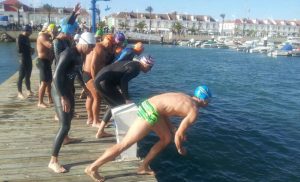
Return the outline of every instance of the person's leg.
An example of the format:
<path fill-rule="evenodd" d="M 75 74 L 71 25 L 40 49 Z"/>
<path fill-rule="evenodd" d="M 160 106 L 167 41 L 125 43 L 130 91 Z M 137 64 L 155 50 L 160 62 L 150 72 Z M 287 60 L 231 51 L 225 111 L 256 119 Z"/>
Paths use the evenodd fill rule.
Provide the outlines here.
<path fill-rule="evenodd" d="M 22 92 L 22 84 L 23 80 L 25 77 L 25 67 L 23 63 L 21 63 L 19 69 L 19 76 L 17 84 L 18 90 L 18 98 L 24 99 L 25 98 Z"/>
<path fill-rule="evenodd" d="M 37 106 L 41 108 L 44 108 L 49 107 L 43 102 L 45 101 L 43 101 L 46 89 L 48 85 L 49 84 L 44 81 L 41 81 L 39 90 L 38 95 L 39 95 L 38 98 L 38 104 Z"/>
<path fill-rule="evenodd" d="M 111 134 L 104 132 L 104 130 L 106 123 L 110 120 L 111 116 L 111 107 L 114 107 L 123 104 L 127 103 L 126 102 L 124 98 L 117 87 L 118 86 L 113 85 L 109 85 L 111 84 L 104 82 L 106 81 L 102 81 L 101 83 L 100 81 L 100 87 L 98 87 L 101 93 L 101 96 L 106 100 L 109 105 L 109 106 L 103 117 L 103 118 L 99 126 L 98 132 L 96 134 L 96 138 L 99 138 L 112 136 Z"/>
<path fill-rule="evenodd" d="M 157 134 L 160 139 L 150 150 L 143 161 L 137 172 L 138 174 L 142 174 L 155 175 L 154 171 L 151 170 L 149 166 L 150 162 L 168 145 L 171 141 L 171 139 L 172 139 L 170 130 L 166 122 L 165 122 L 163 117 L 160 117 L 159 121 L 152 127 L 152 130 Z"/>
<path fill-rule="evenodd" d="M 52 154 L 48 167 L 57 173 L 62 173 L 66 172 L 66 169 L 61 166 L 58 162 L 58 155 L 61 147 L 63 143 L 66 136 L 67 136 L 70 129 L 71 121 L 71 113 L 67 113 L 63 111 L 63 109 L 61 105 L 60 97 L 61 96 L 57 95 L 56 90 L 54 90 L 53 89 L 52 94 L 54 101 L 55 107 L 61 126 L 55 138 Z"/>
<path fill-rule="evenodd" d="M 46 60 L 48 61 L 47 64 L 47 77 L 46 84 L 47 82 L 46 90 L 48 97 L 48 104 L 52 104 L 53 102 L 51 94 L 51 83 L 53 79 L 51 64 L 53 62 L 51 61 Z"/>
<path fill-rule="evenodd" d="M 92 79 L 90 80 L 86 83 L 87 90 L 88 89 L 90 91 L 91 95 L 86 98 L 86 102 L 87 118 L 87 124 L 89 125 L 93 124 L 93 118 L 94 120 L 93 115 L 92 107 L 94 100 L 94 95 L 92 93 L 93 83 Z"/>
<path fill-rule="evenodd" d="M 47 82 L 46 90 L 48 97 L 48 104 L 52 104 L 53 102 L 52 96 L 51 93 L 51 81 Z"/>
<path fill-rule="evenodd" d="M 31 90 L 31 86 L 30 79 L 32 71 L 32 61 L 30 60 L 28 60 L 28 64 L 26 65 L 25 72 L 26 73 L 25 76 L 25 82 L 28 93 L 28 96 L 32 96 L 33 94 L 33 92 Z"/>
<path fill-rule="evenodd" d="M 99 119 L 99 115 L 100 109 L 101 99 L 100 95 L 96 90 L 92 84 L 93 88 L 91 92 L 92 95 L 94 99 L 92 106 L 93 120 L 93 127 L 99 127 L 100 123 Z"/>
<path fill-rule="evenodd" d="M 98 174 L 98 168 L 102 166 L 104 164 L 114 159 L 122 152 L 127 149 L 132 145 L 143 138 L 144 137 L 151 131 L 151 126 L 145 121 L 141 119 L 137 119 L 129 129 L 123 140 L 119 143 L 107 149 L 103 154 L 103 155 L 98 158 L 95 162 L 90 165 L 85 169 L 85 173 L 91 177 L 94 181 L 100 180 L 98 181 L 104 180 L 104 178 Z"/>

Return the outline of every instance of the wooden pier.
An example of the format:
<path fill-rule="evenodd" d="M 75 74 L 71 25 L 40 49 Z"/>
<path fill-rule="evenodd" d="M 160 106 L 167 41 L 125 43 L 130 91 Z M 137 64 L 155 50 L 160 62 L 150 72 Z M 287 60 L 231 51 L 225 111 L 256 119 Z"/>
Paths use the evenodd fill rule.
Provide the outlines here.
<path fill-rule="evenodd" d="M 70 171 L 67 173 L 61 174 L 57 174 L 51 171 L 47 166 L 50 159 L 53 141 L 59 127 L 59 123 L 53 119 L 55 114 L 53 106 L 45 109 L 41 109 L 37 107 L 37 92 L 39 79 L 38 71 L 34 66 L 31 78 L 31 88 L 35 92 L 35 96 L 22 100 L 17 98 L 17 89 L 16 85 L 18 74 L 17 73 L 0 85 L 0 182 L 31 182 L 35 181 L 60 182 L 70 181 L 75 182 L 87 182 L 92 181 L 91 178 L 85 175 L 84 170 L 87 165 L 91 163 L 103 153 L 106 148 L 116 143 L 115 137 L 111 137 L 102 139 L 96 139 L 95 136 L 97 129 L 86 125 L 86 119 L 85 100 L 79 99 L 80 88 L 76 92 L 76 106 L 75 111 L 76 113 L 71 125 L 70 136 L 82 139 L 80 143 L 73 144 L 62 146 L 59 157 L 59 162 Z M 140 161 L 125 161 L 119 162 L 113 161 L 103 166 L 100 170 L 100 174 L 104 176 L 107 182 L 144 182 L 157 181 L 154 176 L 137 175 L 136 170 Z M 110 133 L 114 133 L 114 127 L 105 129 Z M 24 83 L 22 89 L 26 91 Z M 103 111 L 105 106 L 100 109 Z"/>

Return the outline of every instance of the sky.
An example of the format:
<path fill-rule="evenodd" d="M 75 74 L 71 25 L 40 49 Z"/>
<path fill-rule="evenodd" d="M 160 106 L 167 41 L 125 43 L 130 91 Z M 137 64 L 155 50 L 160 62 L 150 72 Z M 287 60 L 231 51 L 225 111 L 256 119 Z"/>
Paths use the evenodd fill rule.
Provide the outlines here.
<path fill-rule="evenodd" d="M 265 19 L 271 19 L 300 20 L 300 0 L 184 0 L 126 0 L 128 1 L 120 0 L 115 0 L 105 1 L 101 0 L 97 2 L 97 7 L 100 8 L 102 17 L 112 13 L 115 13 L 123 11 L 146 12 L 145 9 L 150 5 L 153 9 L 153 13 L 168 13 L 176 11 L 178 13 L 182 14 L 205 15 L 209 15 L 217 20 L 221 20 L 220 14 L 225 14 L 225 20 L 231 20 L 236 18 Z M 47 3 L 53 6 L 60 7 L 73 7 L 78 1 L 86 9 L 90 8 L 90 4 L 91 0 L 23 0 L 19 0 L 23 3 L 37 7 Z M 110 10 L 105 11 L 105 7 L 110 7 Z"/>

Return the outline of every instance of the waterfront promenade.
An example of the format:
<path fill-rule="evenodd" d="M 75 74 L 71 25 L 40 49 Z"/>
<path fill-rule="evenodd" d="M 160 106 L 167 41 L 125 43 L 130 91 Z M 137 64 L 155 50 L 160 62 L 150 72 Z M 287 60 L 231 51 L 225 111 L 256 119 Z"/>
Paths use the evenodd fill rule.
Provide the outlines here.
<path fill-rule="evenodd" d="M 63 146 L 61 150 L 59 159 L 61 164 L 65 166 L 70 172 L 62 174 L 55 174 L 47 168 L 50 157 L 54 138 L 58 129 L 58 122 L 54 120 L 54 107 L 43 109 L 37 108 L 38 71 L 34 66 L 31 79 L 32 90 L 35 92 L 35 96 L 22 100 L 17 98 L 17 92 L 16 83 L 18 75 L 17 73 L 0 85 L 0 178 L 0 182 L 10 182 L 26 181 L 30 182 L 34 181 L 61 182 L 67 181 L 78 182 L 92 181 L 90 177 L 86 176 L 84 172 L 85 167 L 92 162 L 103 153 L 106 148 L 112 145 L 116 142 L 115 137 L 100 139 L 95 139 L 96 128 L 86 126 L 86 113 L 84 104 L 84 100 L 78 98 L 80 89 L 76 89 L 76 101 L 75 116 L 73 120 L 69 136 L 81 138 L 83 142 Z M 154 176 L 136 175 L 136 171 L 139 161 L 127 161 L 117 162 L 113 161 L 105 165 L 100 169 L 101 175 L 105 176 L 107 182 L 118 182 L 123 181 L 130 182 L 143 181 L 148 182 L 157 181 Z M 114 133 L 114 127 L 106 129 L 109 132 Z M 101 115 L 105 107 L 102 103 Z"/>

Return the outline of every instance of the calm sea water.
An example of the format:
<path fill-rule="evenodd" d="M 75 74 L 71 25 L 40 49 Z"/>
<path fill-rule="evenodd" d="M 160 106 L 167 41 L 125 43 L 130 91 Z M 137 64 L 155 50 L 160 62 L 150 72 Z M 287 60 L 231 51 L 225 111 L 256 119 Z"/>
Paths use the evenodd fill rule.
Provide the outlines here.
<path fill-rule="evenodd" d="M 152 45 L 146 47 L 146 51 L 155 57 L 156 63 L 151 72 L 147 74 L 142 73 L 130 83 L 130 91 L 133 99 L 137 102 L 156 94 L 173 91 L 178 91 L 192 94 L 195 87 L 200 84 L 207 84 L 213 92 L 213 99 L 208 107 L 199 111 L 200 115 L 196 122 L 188 131 L 185 146 L 188 150 L 188 155 L 184 157 L 178 154 L 173 143 L 169 146 L 152 162 L 151 166 L 157 174 L 158 182 L 171 182 L 230 181 L 300 181 L 300 58 L 285 57 L 279 58 L 270 58 L 264 55 L 240 53 L 232 50 L 186 48 L 178 47 Z M 0 44 L 0 82 L 4 81 L 17 70 L 18 63 L 14 44 Z M 139 143 L 139 154 L 144 157 L 158 138 L 153 134 L 151 134 Z M 178 125 L 180 118 L 172 118 L 173 122 Z"/>
<path fill-rule="evenodd" d="M 18 69 L 19 62 L 15 43 L 0 43 L 0 84 L 4 82 L 4 81 L 15 73 Z"/>

